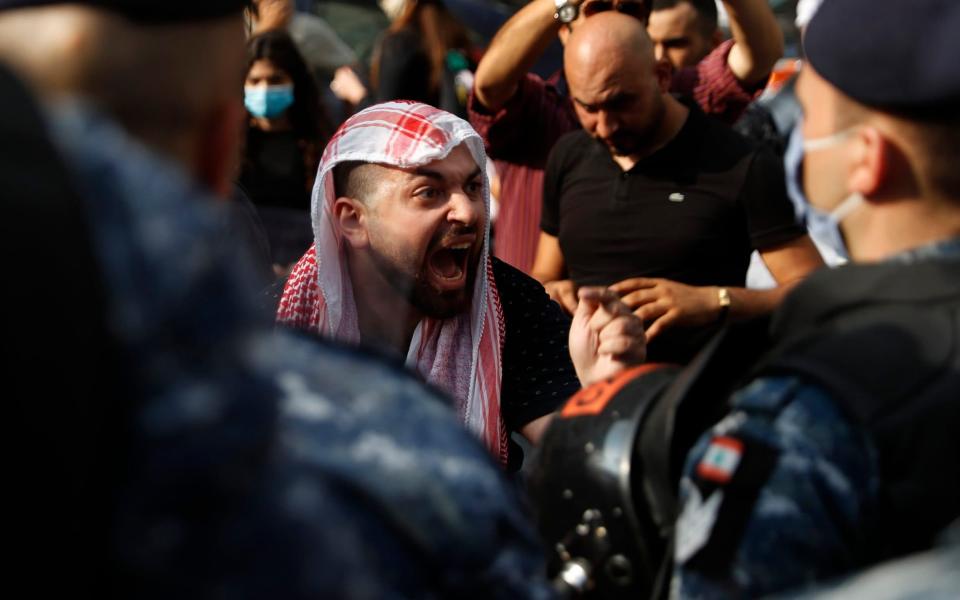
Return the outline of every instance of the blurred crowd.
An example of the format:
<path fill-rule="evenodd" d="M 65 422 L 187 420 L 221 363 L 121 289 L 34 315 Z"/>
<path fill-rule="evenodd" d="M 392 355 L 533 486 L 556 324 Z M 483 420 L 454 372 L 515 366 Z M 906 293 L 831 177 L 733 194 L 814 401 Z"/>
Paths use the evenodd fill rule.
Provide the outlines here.
<path fill-rule="evenodd" d="M 775 595 L 857 598 L 953 598 L 960 595 L 960 66 L 960 5 L 950 0 L 126 0 L 0 0 L 0 187 L 8 213 L 3 238 L 12 280 L 31 290 L 5 318 L 4 366 L 14 403 L 10 528 L 15 588 L 37 596 L 276 598 L 494 597 L 499 598 L 733 598 Z"/>

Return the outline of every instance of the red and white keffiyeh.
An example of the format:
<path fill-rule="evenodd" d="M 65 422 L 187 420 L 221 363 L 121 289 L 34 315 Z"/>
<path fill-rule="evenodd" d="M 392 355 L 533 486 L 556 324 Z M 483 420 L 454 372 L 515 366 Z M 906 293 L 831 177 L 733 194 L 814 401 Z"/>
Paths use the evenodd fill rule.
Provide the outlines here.
<path fill-rule="evenodd" d="M 464 143 L 484 174 L 486 159 L 482 140 L 467 122 L 449 113 L 424 104 L 405 102 L 390 102 L 367 108 L 348 119 L 332 138 L 324 151 L 312 195 L 311 211 L 315 242 L 294 268 L 286 284 L 277 312 L 277 322 L 356 344 L 360 339 L 357 309 L 346 263 L 342 253 L 342 239 L 331 213 L 335 198 L 332 168 L 342 161 L 361 161 L 411 169 L 445 157 L 455 148 Z M 447 319 L 424 318 L 417 326 L 406 362 L 428 381 L 453 397 L 465 425 L 476 434 L 504 465 L 507 458 L 507 432 L 500 415 L 501 365 L 504 320 L 489 255 L 489 221 L 488 217 L 478 273 L 487 274 L 476 278 L 469 312 Z M 487 215 L 490 211 L 489 180 L 484 176 L 484 202 Z"/>

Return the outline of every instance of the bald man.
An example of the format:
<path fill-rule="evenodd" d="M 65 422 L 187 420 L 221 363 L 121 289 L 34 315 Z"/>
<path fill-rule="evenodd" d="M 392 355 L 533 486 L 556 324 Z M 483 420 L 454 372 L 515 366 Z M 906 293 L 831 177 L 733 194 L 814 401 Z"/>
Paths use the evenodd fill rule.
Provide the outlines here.
<path fill-rule="evenodd" d="M 787 196 L 781 162 L 707 116 L 696 105 L 683 103 L 669 95 L 670 67 L 655 60 L 652 43 L 638 20 L 612 11 L 593 16 L 573 31 L 564 50 L 565 70 L 575 110 L 583 129 L 563 136 L 552 150 L 545 173 L 542 231 L 533 273 L 568 311 L 575 307 L 576 289 L 583 285 L 611 285 L 647 324 L 650 360 L 686 363 L 725 318 L 748 318 L 773 311 L 787 290 L 823 263 L 795 216 Z M 757 249 L 779 285 L 776 289 L 760 291 L 743 289 L 750 253 Z"/>

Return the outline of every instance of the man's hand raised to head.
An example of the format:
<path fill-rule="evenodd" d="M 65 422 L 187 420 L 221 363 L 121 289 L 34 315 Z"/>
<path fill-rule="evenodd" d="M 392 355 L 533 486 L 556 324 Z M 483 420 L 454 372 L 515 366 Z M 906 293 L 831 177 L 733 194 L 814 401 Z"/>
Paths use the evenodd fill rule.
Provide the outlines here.
<path fill-rule="evenodd" d="M 569 349 L 576 372 L 582 385 L 587 386 L 615 375 L 627 368 L 642 363 L 646 356 L 646 340 L 641 319 L 630 312 L 617 293 L 609 289 L 594 287 L 583 287 L 578 292 L 579 302 L 574 313 L 569 336 Z"/>
<path fill-rule="evenodd" d="M 609 289 L 619 295 L 627 307 L 647 325 L 646 336 L 648 340 L 652 339 L 664 330 L 673 326 L 692 326 L 705 325 L 716 321 L 720 315 L 721 307 L 718 301 L 717 287 L 696 287 L 661 278 L 632 278 L 611 285 Z"/>

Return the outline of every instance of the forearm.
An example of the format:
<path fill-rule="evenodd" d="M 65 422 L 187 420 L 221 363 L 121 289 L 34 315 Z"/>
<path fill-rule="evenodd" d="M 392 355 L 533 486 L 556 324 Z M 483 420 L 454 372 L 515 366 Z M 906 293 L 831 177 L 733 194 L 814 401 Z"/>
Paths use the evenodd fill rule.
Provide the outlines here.
<path fill-rule="evenodd" d="M 256 30 L 257 34 L 272 30 L 286 29 L 290 23 L 294 13 L 294 8 L 292 0 L 263 0 L 258 4 Z"/>
<path fill-rule="evenodd" d="M 565 264 L 559 244 L 558 238 L 545 232 L 541 232 L 534 263 L 531 269 L 531 276 L 542 284 L 564 279 L 566 274 Z"/>
<path fill-rule="evenodd" d="M 777 60 L 782 56 L 784 49 L 783 35 L 771 9 L 766 0 L 723 0 L 728 13 L 731 33 L 735 43 L 728 57 L 729 66 L 737 79 L 748 85 L 758 84 L 768 77 Z"/>
<path fill-rule="evenodd" d="M 477 68 L 474 83 L 474 93 L 477 100 L 487 109 L 492 112 L 499 110 L 515 93 L 520 81 L 556 37 L 561 25 L 554 17 L 556 9 L 554 0 L 532 0 L 503 25 L 494 38 Z"/>

